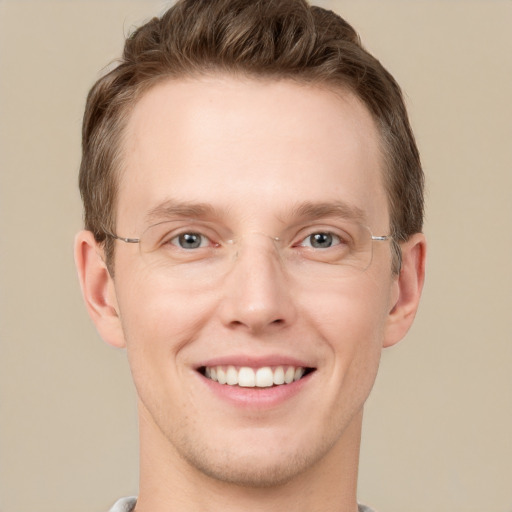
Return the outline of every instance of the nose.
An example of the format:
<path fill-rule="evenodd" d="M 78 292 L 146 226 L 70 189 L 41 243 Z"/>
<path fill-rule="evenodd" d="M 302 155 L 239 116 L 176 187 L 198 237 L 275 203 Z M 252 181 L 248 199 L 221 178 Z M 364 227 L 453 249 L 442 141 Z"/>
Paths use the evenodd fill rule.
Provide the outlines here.
<path fill-rule="evenodd" d="M 254 334 L 276 330 L 292 323 L 295 318 L 296 313 L 292 295 L 291 283 L 287 276 L 274 239 L 266 235 L 254 234 L 259 236 L 246 237 L 239 243 L 234 258 L 233 267 L 223 282 L 222 301 L 220 305 L 220 316 L 223 324 L 231 328 L 242 329 Z"/>

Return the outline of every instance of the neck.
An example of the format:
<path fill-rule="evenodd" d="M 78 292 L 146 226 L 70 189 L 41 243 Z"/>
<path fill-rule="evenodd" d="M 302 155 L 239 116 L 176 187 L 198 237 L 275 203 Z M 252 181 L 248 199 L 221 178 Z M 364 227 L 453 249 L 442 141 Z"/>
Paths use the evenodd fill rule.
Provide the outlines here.
<path fill-rule="evenodd" d="M 238 512 L 242 510 L 249 512 L 280 512 L 284 510 L 293 510 L 297 512 L 357 512 L 356 492 L 362 415 L 362 411 L 353 419 L 336 443 L 321 459 L 304 471 L 283 483 L 261 487 L 238 485 L 213 478 L 200 471 L 178 454 L 141 406 L 140 409 L 140 490 L 135 512 L 195 512 L 199 510 L 206 512 Z"/>

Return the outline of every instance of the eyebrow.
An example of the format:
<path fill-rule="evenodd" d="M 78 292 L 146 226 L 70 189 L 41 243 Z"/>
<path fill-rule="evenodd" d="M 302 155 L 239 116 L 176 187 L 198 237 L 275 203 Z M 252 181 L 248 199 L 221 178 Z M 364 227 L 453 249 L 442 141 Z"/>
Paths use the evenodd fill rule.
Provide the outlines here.
<path fill-rule="evenodd" d="M 328 217 L 337 217 L 355 221 L 364 222 L 366 218 L 365 212 L 357 206 L 340 200 L 331 202 L 321 202 L 317 203 L 308 201 L 296 204 L 292 207 L 291 211 L 278 216 L 282 222 L 285 217 L 289 219 L 304 219 L 313 220 Z M 147 212 L 145 219 L 148 224 L 153 224 L 157 222 L 175 217 L 200 219 L 203 218 L 220 218 L 225 216 L 217 209 L 210 204 L 206 203 L 194 203 L 178 201 L 170 199 L 158 205 Z"/>
<path fill-rule="evenodd" d="M 219 215 L 218 211 L 211 205 L 206 203 L 193 203 L 177 201 L 172 199 L 170 199 L 158 205 L 147 212 L 145 219 L 148 224 L 149 224 L 174 217 L 193 218 L 218 217 Z"/>
<path fill-rule="evenodd" d="M 332 202 L 322 202 L 318 203 L 312 202 L 306 202 L 298 204 L 292 209 L 291 217 L 305 218 L 313 220 L 325 217 L 337 217 L 360 222 L 366 222 L 366 215 L 364 211 L 355 205 L 339 200 Z"/>

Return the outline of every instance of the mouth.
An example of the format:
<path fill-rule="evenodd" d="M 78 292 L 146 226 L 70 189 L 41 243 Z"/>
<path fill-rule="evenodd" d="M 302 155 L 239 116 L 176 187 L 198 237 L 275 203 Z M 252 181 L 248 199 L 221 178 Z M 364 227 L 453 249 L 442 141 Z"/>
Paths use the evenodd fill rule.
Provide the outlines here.
<path fill-rule="evenodd" d="M 198 369 L 199 373 L 206 378 L 223 385 L 234 386 L 245 388 L 267 388 L 287 385 L 300 380 L 315 371 L 315 368 L 288 365 L 284 366 L 265 366 L 256 368 L 244 366 L 238 367 L 230 365 L 226 366 L 218 365 L 220 366 L 203 366 Z"/>

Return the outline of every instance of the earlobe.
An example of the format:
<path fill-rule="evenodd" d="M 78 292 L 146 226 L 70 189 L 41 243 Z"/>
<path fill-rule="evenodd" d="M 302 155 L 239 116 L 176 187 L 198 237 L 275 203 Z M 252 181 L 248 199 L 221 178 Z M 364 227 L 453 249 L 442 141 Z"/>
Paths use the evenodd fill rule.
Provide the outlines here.
<path fill-rule="evenodd" d="M 421 233 L 417 233 L 402 245 L 402 267 L 396 283 L 397 292 L 390 309 L 387 320 L 386 333 L 383 343 L 383 347 L 388 347 L 394 345 L 403 338 L 411 326 L 418 308 L 424 281 L 425 274 L 426 244 L 425 236 Z"/>
<path fill-rule="evenodd" d="M 102 257 L 102 251 L 91 232 L 85 230 L 78 233 L 75 238 L 75 260 L 80 284 L 87 310 L 97 329 L 104 341 L 118 348 L 124 348 L 125 342 L 119 315 L 113 280 Z"/>

